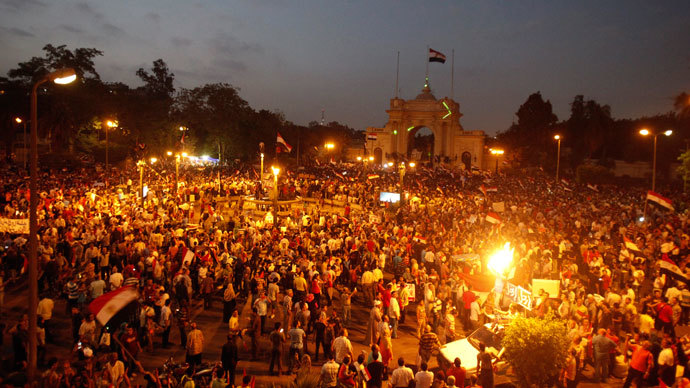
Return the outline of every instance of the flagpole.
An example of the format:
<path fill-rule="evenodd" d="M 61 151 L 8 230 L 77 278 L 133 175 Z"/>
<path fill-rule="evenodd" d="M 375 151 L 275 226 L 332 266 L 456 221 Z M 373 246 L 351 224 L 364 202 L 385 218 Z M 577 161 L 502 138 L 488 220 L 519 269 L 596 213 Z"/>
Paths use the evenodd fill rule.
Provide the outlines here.
<path fill-rule="evenodd" d="M 426 48 L 426 79 L 424 80 L 428 80 L 429 78 L 429 45 L 427 45 Z"/>
<path fill-rule="evenodd" d="M 398 96 L 398 91 L 399 73 L 399 67 L 400 51 L 398 51 L 397 54 L 396 76 L 395 91 L 395 97 L 397 100 Z"/>
<path fill-rule="evenodd" d="M 454 98 L 454 49 L 452 49 L 452 53 L 451 72 L 451 100 L 455 99 Z"/>

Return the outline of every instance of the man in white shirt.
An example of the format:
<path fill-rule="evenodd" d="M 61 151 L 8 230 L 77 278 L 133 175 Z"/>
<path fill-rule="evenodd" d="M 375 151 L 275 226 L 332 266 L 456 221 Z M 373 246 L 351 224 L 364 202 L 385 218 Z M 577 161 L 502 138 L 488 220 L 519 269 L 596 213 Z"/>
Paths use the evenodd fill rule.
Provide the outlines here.
<path fill-rule="evenodd" d="M 388 314 L 392 328 L 391 329 L 391 338 L 397 338 L 398 323 L 400 316 L 400 306 L 398 300 L 398 291 L 393 291 L 388 310 Z"/>
<path fill-rule="evenodd" d="M 122 284 L 124 280 L 124 279 L 123 275 L 119 272 L 118 271 L 117 267 L 113 267 L 113 271 L 111 275 L 110 274 L 109 282 L 112 290 L 119 289 Z"/>
<path fill-rule="evenodd" d="M 397 362 L 398 362 L 398 367 L 392 373 L 390 383 L 392 388 L 407 388 L 411 380 L 415 379 L 413 372 L 410 368 L 406 367 L 403 357 L 400 357 Z"/>
<path fill-rule="evenodd" d="M 353 356 L 352 345 L 348 337 L 347 338 L 348 333 L 346 329 L 342 329 L 341 335 L 334 340 L 332 346 L 332 351 L 335 355 L 335 360 L 338 364 L 342 363 L 344 358 L 349 355 L 352 360 Z"/>
<path fill-rule="evenodd" d="M 433 381 L 434 376 L 433 372 L 428 371 L 428 366 L 426 362 L 422 361 L 420 371 L 416 373 L 414 377 L 415 383 L 415 388 L 430 388 Z"/>
<path fill-rule="evenodd" d="M 37 308 L 37 314 L 43 318 L 44 325 L 45 331 L 46 341 L 52 342 L 52 338 L 50 335 L 50 324 L 54 307 L 54 301 L 46 295 L 39 302 Z"/>

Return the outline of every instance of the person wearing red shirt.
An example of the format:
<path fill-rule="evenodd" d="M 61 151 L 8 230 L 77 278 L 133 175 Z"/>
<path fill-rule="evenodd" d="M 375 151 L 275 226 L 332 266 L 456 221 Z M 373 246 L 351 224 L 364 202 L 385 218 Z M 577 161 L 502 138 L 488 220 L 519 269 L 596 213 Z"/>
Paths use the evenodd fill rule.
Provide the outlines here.
<path fill-rule="evenodd" d="M 463 327 L 467 328 L 471 327 L 470 321 L 469 319 L 471 307 L 472 302 L 475 302 L 476 296 L 472 291 L 472 285 L 467 283 L 467 290 L 463 293 L 462 298 L 463 304 L 464 302 L 463 309 Z"/>
<path fill-rule="evenodd" d="M 632 357 L 631 357 L 627 376 L 623 386 L 623 388 L 629 388 L 633 380 L 638 388 L 642 382 L 647 379 L 650 371 L 654 365 L 654 359 L 652 353 L 650 352 L 651 344 L 649 341 L 643 341 L 641 345 L 626 343 L 627 346 L 633 349 Z"/>
<path fill-rule="evenodd" d="M 673 311 L 671 306 L 662 300 L 661 300 L 656 304 L 652 306 L 656 314 L 655 329 L 661 330 L 675 338 L 675 334 L 673 324 Z"/>
<path fill-rule="evenodd" d="M 461 366 L 461 360 L 456 357 L 453 364 L 448 369 L 446 373 L 447 376 L 455 376 L 455 387 L 464 387 L 466 375 L 466 369 Z"/>

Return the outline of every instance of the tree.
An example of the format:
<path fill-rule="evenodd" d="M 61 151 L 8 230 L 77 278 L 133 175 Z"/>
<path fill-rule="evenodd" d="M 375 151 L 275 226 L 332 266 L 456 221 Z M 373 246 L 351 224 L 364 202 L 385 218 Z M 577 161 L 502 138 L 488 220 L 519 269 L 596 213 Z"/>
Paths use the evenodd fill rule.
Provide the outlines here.
<path fill-rule="evenodd" d="M 74 136 L 80 127 L 88 123 L 99 108 L 99 104 L 102 99 L 102 91 L 100 77 L 95 68 L 93 58 L 103 55 L 101 51 L 94 48 L 78 48 L 70 51 L 65 45 L 55 46 L 48 44 L 42 48 L 45 53 L 43 57 L 33 57 L 28 61 L 20 63 L 15 68 L 8 71 L 8 77 L 23 87 L 26 96 L 34 83 L 52 71 L 67 67 L 73 68 L 78 76 L 78 81 L 59 88 L 51 88 L 49 83 L 39 95 L 39 133 L 43 136 L 48 138 L 53 149 L 72 148 Z"/>
<path fill-rule="evenodd" d="M 518 119 L 517 123 L 513 123 L 507 131 L 498 135 L 499 141 L 509 146 L 510 148 L 523 155 L 524 161 L 531 165 L 544 164 L 547 154 L 545 150 L 554 149 L 553 144 L 553 136 L 555 126 L 558 120 L 557 116 L 553 113 L 553 109 L 549 100 L 544 101 L 539 91 L 529 96 L 525 102 L 520 107 L 516 113 Z M 551 159 L 555 160 L 555 156 Z"/>
<path fill-rule="evenodd" d="M 680 164 L 677 168 L 678 175 L 682 177 L 684 184 L 684 192 L 687 192 L 687 186 L 690 179 L 690 151 L 687 151 L 679 155 L 677 159 L 680 163 Z"/>
<path fill-rule="evenodd" d="M 565 366 L 569 342 L 566 327 L 563 322 L 550 315 L 545 318 L 516 318 L 506 327 L 503 342 L 505 349 L 504 357 L 513 368 L 520 385 L 524 387 L 535 386 L 539 387 L 546 386 L 556 378 L 561 368 Z"/>

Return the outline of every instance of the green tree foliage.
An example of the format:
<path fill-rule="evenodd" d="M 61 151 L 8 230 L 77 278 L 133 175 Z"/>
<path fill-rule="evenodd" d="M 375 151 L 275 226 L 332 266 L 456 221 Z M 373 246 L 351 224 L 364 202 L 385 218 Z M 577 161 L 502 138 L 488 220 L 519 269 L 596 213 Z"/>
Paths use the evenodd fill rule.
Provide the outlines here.
<path fill-rule="evenodd" d="M 92 48 L 78 48 L 70 51 L 65 45 L 55 46 L 49 44 L 43 47 L 44 57 L 34 57 L 28 61 L 19 63 L 17 67 L 8 71 L 9 81 L 22 87 L 25 97 L 34 83 L 42 77 L 55 70 L 67 67 L 73 68 L 79 77 L 77 82 L 59 87 L 54 87 L 48 83 L 39 91 L 39 134 L 43 137 L 48 137 L 52 150 L 68 150 L 73 146 L 72 140 L 80 127 L 87 123 L 97 113 L 100 108 L 99 90 L 102 85 L 94 64 L 94 58 L 102 55 L 102 51 Z M 23 112 L 28 112 L 28 96 L 23 99 L 26 106 Z M 18 108 L 14 105 L 11 109 Z"/>
<path fill-rule="evenodd" d="M 556 377 L 560 370 L 565 364 L 569 343 L 566 327 L 563 322 L 551 316 L 544 318 L 516 318 L 511 324 L 506 327 L 503 343 L 505 350 L 504 357 L 513 368 L 521 386 L 526 387 L 535 386 L 539 387 L 545 386 Z"/>
<path fill-rule="evenodd" d="M 546 150 L 553 148 L 553 135 L 558 118 L 553 112 L 552 106 L 549 100 L 544 101 L 539 91 L 529 96 L 525 102 L 520 107 L 516 113 L 518 119 L 517 123 L 513 123 L 507 131 L 498 135 L 499 141 L 506 144 L 515 152 L 520 154 L 523 161 L 530 165 L 537 165 L 544 164 L 547 154 Z"/>

